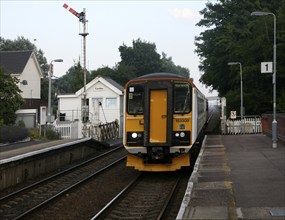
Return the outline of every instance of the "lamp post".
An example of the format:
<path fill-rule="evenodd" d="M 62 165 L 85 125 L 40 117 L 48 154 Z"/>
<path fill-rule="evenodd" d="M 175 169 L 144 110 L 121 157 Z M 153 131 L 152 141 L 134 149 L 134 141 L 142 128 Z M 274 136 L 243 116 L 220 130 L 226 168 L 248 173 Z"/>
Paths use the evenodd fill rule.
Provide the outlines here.
<path fill-rule="evenodd" d="M 272 15 L 274 19 L 274 34 L 273 53 L 273 74 L 272 78 L 273 90 L 273 112 L 272 129 L 272 146 L 273 148 L 277 148 L 277 129 L 276 110 L 276 47 L 277 49 L 276 42 L 276 17 L 274 13 L 268 12 L 267 12 L 256 11 L 251 13 L 251 16 L 263 16 Z"/>
<path fill-rule="evenodd" d="M 239 65 L 240 67 L 240 80 L 241 96 L 240 94 L 241 98 L 240 110 L 241 120 L 241 124 L 243 121 L 243 86 L 242 71 L 242 64 L 239 62 L 228 62 L 228 65 Z M 241 132 L 243 132 L 243 129 L 241 125 Z"/>
<path fill-rule="evenodd" d="M 51 63 L 56 62 L 63 62 L 63 60 L 61 59 L 55 59 L 54 61 L 53 59 L 50 63 L 49 70 L 49 83 L 48 98 L 48 123 L 50 126 L 51 122 L 51 79 L 53 72 L 53 66 L 52 66 L 53 64 Z"/>

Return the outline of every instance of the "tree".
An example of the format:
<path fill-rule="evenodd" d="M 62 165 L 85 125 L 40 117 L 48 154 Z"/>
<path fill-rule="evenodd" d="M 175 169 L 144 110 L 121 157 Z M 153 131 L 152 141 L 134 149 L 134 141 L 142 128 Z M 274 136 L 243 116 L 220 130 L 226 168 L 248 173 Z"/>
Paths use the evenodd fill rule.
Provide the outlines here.
<path fill-rule="evenodd" d="M 121 59 L 121 61 L 114 69 L 118 76 L 123 78 L 118 80 L 125 83 L 129 80 L 133 78 L 138 77 L 145 74 L 157 72 L 169 72 L 179 74 L 188 78 L 189 76 L 189 71 L 187 68 L 177 65 L 173 62 L 171 57 L 167 57 L 167 55 L 162 52 L 162 56 L 156 52 L 156 47 L 155 43 L 146 42 L 141 40 L 141 39 L 133 40 L 133 47 L 129 47 L 124 44 L 121 46 L 119 48 Z"/>
<path fill-rule="evenodd" d="M 131 79 L 135 78 L 136 77 L 135 73 L 135 69 L 133 66 L 129 66 L 124 64 L 117 64 L 114 68 L 106 67 L 96 69 L 98 70 L 92 71 L 91 78 L 94 78 L 98 76 L 107 77 L 111 78 L 112 79 L 121 85 L 123 85 Z"/>
<path fill-rule="evenodd" d="M 133 67 L 135 70 L 135 74 L 136 76 L 140 76 L 145 74 L 159 71 L 161 68 L 161 63 L 160 56 L 156 51 L 156 45 L 153 43 L 142 41 L 139 39 L 135 41 L 133 41 L 133 46 L 129 47 L 124 44 L 123 45 L 119 47 L 120 57 L 121 55 L 121 61 L 118 65 L 124 65 Z"/>
<path fill-rule="evenodd" d="M 59 78 L 52 83 L 55 88 L 54 92 L 55 91 L 62 94 L 65 93 L 74 93 L 80 89 L 84 86 L 84 74 L 83 69 L 80 64 L 80 62 L 77 62 L 76 64 L 69 69 L 65 75 Z M 88 83 L 91 79 L 90 75 L 87 71 L 86 78 L 86 82 Z"/>
<path fill-rule="evenodd" d="M 21 91 L 17 85 L 19 82 L 16 78 L 12 77 L 9 73 L 5 73 L 3 69 L 1 67 L 0 70 L 0 100 L 1 98 L 0 107 L 0 125 L 4 124 L 6 125 L 10 125 L 15 123 L 16 117 L 16 113 L 15 115 L 16 110 L 20 109 L 20 108 L 24 102 L 23 98 L 20 94 Z"/>
<path fill-rule="evenodd" d="M 189 73 L 190 75 L 189 69 L 188 69 L 184 67 L 178 66 L 180 65 L 174 65 L 176 64 L 172 61 L 172 57 L 167 57 L 167 53 L 166 55 L 163 51 L 162 53 L 161 64 L 161 72 L 166 72 L 175 73 L 184 76 L 184 77 L 189 78 Z"/>
<path fill-rule="evenodd" d="M 121 84 L 121 85 L 125 85 L 128 81 L 136 77 L 137 75 L 135 67 L 126 65 L 124 64 L 119 64 L 121 65 L 116 65 L 115 68 L 116 77 L 114 77 L 114 80 Z"/>
<path fill-rule="evenodd" d="M 228 67 L 227 62 L 241 62 L 243 67 L 243 78 L 244 106 L 246 106 L 246 112 L 250 114 L 260 114 L 264 112 L 272 110 L 272 92 L 271 75 L 260 75 L 260 63 L 272 60 L 273 34 L 273 20 L 270 16 L 262 17 L 254 17 L 250 16 L 251 12 L 256 11 L 270 11 L 277 15 L 277 21 L 284 24 L 284 20 L 280 19 L 284 14 L 285 2 L 275 0 L 270 2 L 263 0 L 248 1 L 242 0 L 220 0 L 217 4 L 207 3 L 205 8 L 200 12 L 204 17 L 197 25 L 209 28 L 203 32 L 195 39 L 196 49 L 196 53 L 200 56 L 201 62 L 199 68 L 205 73 L 201 76 L 200 81 L 218 91 L 220 96 L 226 96 L 229 100 L 228 108 L 232 109 L 238 106 L 239 97 L 240 89 L 240 79 L 239 70 L 237 66 Z M 277 101 L 279 111 L 285 111 L 279 103 L 284 103 L 284 91 L 281 89 L 285 83 L 285 75 L 283 57 L 284 59 L 284 37 L 284 25 L 282 26 L 277 23 L 278 28 L 277 37 Z M 233 97 L 238 97 L 237 99 L 233 99 Z"/>

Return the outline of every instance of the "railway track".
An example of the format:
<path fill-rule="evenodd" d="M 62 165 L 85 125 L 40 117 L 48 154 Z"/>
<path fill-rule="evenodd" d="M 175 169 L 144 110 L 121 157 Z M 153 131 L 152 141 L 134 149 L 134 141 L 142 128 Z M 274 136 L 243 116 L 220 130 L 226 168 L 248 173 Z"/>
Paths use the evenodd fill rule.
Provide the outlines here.
<path fill-rule="evenodd" d="M 130 184 L 119 193 L 103 208 L 91 219 L 93 220 L 104 219 L 108 220 L 117 219 L 153 219 L 157 220 L 162 219 L 167 219 L 166 215 L 170 215 L 169 210 L 172 208 L 169 205 L 173 206 L 173 199 L 175 198 L 182 181 L 181 182 L 181 178 L 188 179 L 189 176 L 185 175 L 185 172 L 181 171 L 166 173 L 145 173 L 141 174 L 138 178 L 134 179 Z M 180 205 L 181 201 L 177 200 L 178 204 Z"/>
<path fill-rule="evenodd" d="M 108 168 L 113 165 L 120 162 L 125 159 L 126 153 L 125 149 L 121 146 L 117 148 L 95 157 L 73 167 L 49 177 L 17 191 L 5 196 L 0 198 L 0 220 L 8 219 L 6 220 L 24 218 L 57 198 L 62 195 L 73 189 L 79 185 L 87 181 Z"/>
<path fill-rule="evenodd" d="M 216 134 L 220 134 L 220 111 L 218 106 L 212 106 L 209 110 L 209 118 L 208 118 L 206 130 L 205 129 L 206 134 L 212 134 L 212 135 Z"/>

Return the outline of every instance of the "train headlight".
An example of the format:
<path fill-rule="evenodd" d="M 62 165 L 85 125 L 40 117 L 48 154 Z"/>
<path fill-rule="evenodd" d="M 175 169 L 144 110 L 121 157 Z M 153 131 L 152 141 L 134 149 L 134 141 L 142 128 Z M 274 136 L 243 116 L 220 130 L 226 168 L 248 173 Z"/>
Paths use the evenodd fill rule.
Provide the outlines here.
<path fill-rule="evenodd" d="M 127 132 L 127 145 L 130 146 L 142 146 L 143 144 L 143 132 Z"/>
<path fill-rule="evenodd" d="M 132 138 L 134 138 L 134 139 L 138 137 L 138 135 L 135 131 L 133 134 L 132 132 L 132 136 L 131 134 Z"/>
<path fill-rule="evenodd" d="M 190 141 L 191 137 L 190 131 L 173 131 L 173 142 L 172 142 L 174 146 L 186 146 L 190 145 Z"/>

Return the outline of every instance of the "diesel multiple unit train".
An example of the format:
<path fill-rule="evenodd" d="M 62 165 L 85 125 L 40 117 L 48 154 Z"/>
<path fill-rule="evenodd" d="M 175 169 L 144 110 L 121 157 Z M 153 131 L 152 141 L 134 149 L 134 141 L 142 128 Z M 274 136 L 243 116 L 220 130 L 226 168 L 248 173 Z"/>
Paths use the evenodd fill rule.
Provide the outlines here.
<path fill-rule="evenodd" d="M 123 142 L 125 147 L 128 152 L 127 161 L 127 165 L 141 171 L 173 171 L 178 170 L 185 166 L 190 166 L 191 162 L 191 154 L 206 123 L 207 119 L 207 100 L 203 94 L 198 90 L 191 80 L 179 75 L 171 73 L 152 73 L 130 80 L 125 86 L 124 97 L 124 135 Z"/>

